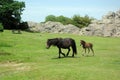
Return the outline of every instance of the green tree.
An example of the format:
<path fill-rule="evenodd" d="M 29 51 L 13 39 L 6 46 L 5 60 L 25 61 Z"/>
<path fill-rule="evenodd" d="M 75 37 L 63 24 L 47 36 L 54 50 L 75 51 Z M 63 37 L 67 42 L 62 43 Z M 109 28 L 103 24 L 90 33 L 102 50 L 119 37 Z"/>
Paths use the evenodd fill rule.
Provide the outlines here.
<path fill-rule="evenodd" d="M 52 15 L 48 15 L 45 19 L 45 22 L 50 21 L 56 21 L 56 16 Z"/>
<path fill-rule="evenodd" d="M 49 15 L 45 18 L 45 22 L 50 21 L 60 22 L 65 25 L 67 24 L 71 24 L 72 22 L 72 20 L 70 18 L 66 17 L 62 16 L 64 15 L 58 16 L 57 17 L 53 15 Z"/>
<path fill-rule="evenodd" d="M 73 24 L 80 28 L 88 26 L 91 22 L 92 18 L 91 18 L 87 15 L 86 15 L 83 17 L 82 17 L 79 15 L 74 15 L 72 19 L 73 20 Z"/>
<path fill-rule="evenodd" d="M 72 22 L 72 20 L 70 18 L 66 17 L 65 17 L 61 15 L 62 16 L 58 16 L 57 18 L 57 22 L 60 22 L 65 25 L 73 23 Z"/>
<path fill-rule="evenodd" d="M 87 15 L 86 14 L 83 18 L 84 26 L 87 26 L 92 22 L 90 21 L 94 19 L 92 18 L 91 18 Z"/>
<path fill-rule="evenodd" d="M 25 3 L 24 2 L 20 2 L 15 0 L 0 0 L 0 21 L 3 25 L 5 29 L 12 29 L 13 27 L 13 29 L 17 27 L 19 26 L 17 25 L 19 25 L 21 21 L 21 17 L 22 11 L 23 11 L 25 7 Z"/>

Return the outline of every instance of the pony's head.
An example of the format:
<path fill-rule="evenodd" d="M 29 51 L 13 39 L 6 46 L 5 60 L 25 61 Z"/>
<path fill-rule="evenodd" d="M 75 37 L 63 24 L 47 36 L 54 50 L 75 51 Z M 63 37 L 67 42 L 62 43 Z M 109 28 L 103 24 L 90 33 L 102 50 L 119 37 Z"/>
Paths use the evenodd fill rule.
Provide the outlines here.
<path fill-rule="evenodd" d="M 46 48 L 49 49 L 51 45 L 51 40 L 49 38 L 46 43 Z"/>
<path fill-rule="evenodd" d="M 48 49 L 52 46 L 50 45 L 56 46 L 59 40 L 59 38 L 56 38 L 52 39 L 48 39 L 46 43 L 46 48 Z"/>

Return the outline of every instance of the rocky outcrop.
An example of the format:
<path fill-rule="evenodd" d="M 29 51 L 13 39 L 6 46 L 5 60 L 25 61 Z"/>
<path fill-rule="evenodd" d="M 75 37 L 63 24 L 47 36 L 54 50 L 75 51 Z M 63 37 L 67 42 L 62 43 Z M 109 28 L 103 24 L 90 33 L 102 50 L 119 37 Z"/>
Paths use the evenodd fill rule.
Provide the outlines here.
<path fill-rule="evenodd" d="M 93 20 L 89 26 L 81 29 L 75 26 L 70 24 L 68 25 L 64 25 L 59 22 L 53 22 L 49 21 L 45 23 L 38 23 L 32 22 L 28 22 L 29 28 L 28 30 L 32 32 L 41 32 L 56 33 L 66 33 L 77 34 L 82 35 L 93 36 L 97 36 L 112 37 L 110 36 L 116 37 L 120 37 L 120 10 L 116 12 L 110 12 L 107 14 L 103 16 L 101 20 Z"/>
<path fill-rule="evenodd" d="M 84 35 L 95 36 L 102 36 L 109 37 L 113 36 L 116 37 L 120 37 L 120 10 L 116 12 L 109 12 L 106 16 L 105 14 L 102 18 L 102 20 L 96 20 L 92 21 L 92 23 L 87 27 L 82 29 L 82 30 L 84 33 Z"/>
<path fill-rule="evenodd" d="M 70 24 L 68 25 L 64 25 L 59 22 L 53 22 L 49 21 L 45 23 L 40 23 L 28 22 L 29 27 L 29 31 L 34 32 L 42 32 L 55 33 L 65 33 L 78 34 L 80 33 L 80 29 L 79 28 L 75 26 Z"/>

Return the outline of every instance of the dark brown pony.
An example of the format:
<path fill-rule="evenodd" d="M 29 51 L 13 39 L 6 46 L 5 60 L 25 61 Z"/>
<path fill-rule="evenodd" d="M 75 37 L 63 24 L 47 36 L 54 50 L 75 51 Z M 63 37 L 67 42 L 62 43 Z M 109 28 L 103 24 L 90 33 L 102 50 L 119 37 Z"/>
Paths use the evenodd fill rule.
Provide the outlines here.
<path fill-rule="evenodd" d="M 86 49 L 88 49 L 88 53 L 89 53 L 91 49 L 92 52 L 94 57 L 94 55 L 93 44 L 91 43 L 87 43 L 83 40 L 80 40 L 80 46 L 82 46 L 85 51 L 86 54 Z M 85 55 L 83 54 L 82 54 L 83 56 Z"/>
<path fill-rule="evenodd" d="M 50 48 L 51 45 L 56 46 L 58 47 L 59 51 L 59 57 L 60 59 L 60 55 L 61 53 L 64 57 L 69 55 L 70 49 L 71 46 L 73 51 L 72 57 L 74 57 L 74 54 L 77 54 L 76 44 L 74 39 L 70 38 L 63 38 L 65 39 L 61 38 L 54 38 L 52 39 L 48 39 L 46 43 L 48 45 L 46 47 L 47 49 Z M 62 54 L 61 48 L 66 49 L 68 49 L 67 55 L 66 56 L 63 52 Z"/>

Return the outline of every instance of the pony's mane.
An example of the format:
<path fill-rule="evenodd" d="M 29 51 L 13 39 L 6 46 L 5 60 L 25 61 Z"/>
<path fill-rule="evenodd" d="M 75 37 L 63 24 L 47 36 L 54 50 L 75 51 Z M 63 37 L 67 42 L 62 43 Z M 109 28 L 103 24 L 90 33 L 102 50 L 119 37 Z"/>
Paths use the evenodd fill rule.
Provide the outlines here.
<path fill-rule="evenodd" d="M 56 46 L 59 40 L 59 38 L 55 38 L 51 39 L 48 39 L 47 42 L 49 42 L 51 45 Z"/>

